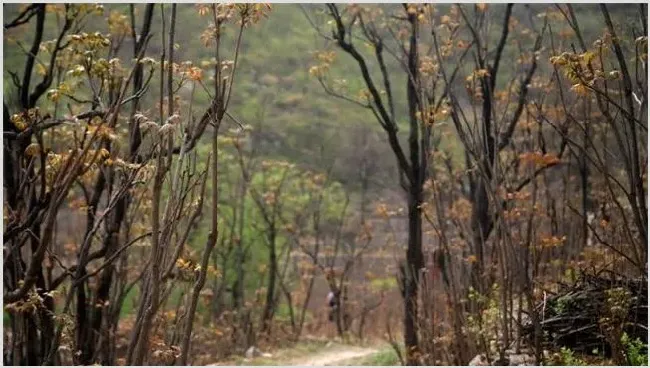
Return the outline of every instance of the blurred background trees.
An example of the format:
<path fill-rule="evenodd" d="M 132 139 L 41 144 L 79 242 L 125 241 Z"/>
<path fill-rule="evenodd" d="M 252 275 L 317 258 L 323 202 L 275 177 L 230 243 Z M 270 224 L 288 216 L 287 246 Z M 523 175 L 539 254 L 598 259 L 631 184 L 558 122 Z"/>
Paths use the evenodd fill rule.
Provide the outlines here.
<path fill-rule="evenodd" d="M 561 351 L 561 346 L 619 364 L 633 364 L 629 346 L 647 345 L 647 316 L 639 288 L 647 283 L 647 11 L 646 5 L 465 4 L 461 5 L 238 5 L 19 4 L 4 6 L 3 135 L 5 364 L 198 364 L 211 362 L 256 345 L 270 345 L 324 332 L 346 338 L 386 337 L 409 364 L 466 364 L 477 354 L 502 363 L 515 351 L 529 348 L 537 363 L 550 362 L 543 350 Z M 341 306 L 332 325 L 326 322 L 325 297 L 329 291 L 341 292 Z M 566 321 L 585 320 L 586 330 Z M 388 326 L 401 317 L 403 328 Z M 575 341 L 590 341 L 589 349 Z"/>

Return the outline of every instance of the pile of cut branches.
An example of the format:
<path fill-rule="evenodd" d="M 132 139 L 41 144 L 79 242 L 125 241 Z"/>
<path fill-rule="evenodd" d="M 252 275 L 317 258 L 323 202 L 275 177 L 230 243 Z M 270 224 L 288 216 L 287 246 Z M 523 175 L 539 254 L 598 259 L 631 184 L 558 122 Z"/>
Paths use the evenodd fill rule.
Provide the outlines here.
<path fill-rule="evenodd" d="M 572 286 L 564 285 L 561 291 L 536 305 L 537 314 L 541 319 L 542 342 L 546 348 L 558 349 L 564 347 L 583 354 L 603 354 L 609 358 L 612 353 L 607 331 L 615 322 L 619 331 L 627 333 L 631 340 L 639 339 L 647 345 L 648 307 L 648 284 L 646 279 L 635 279 L 584 275 Z M 535 327 L 531 321 L 524 326 L 524 335 L 532 345 Z"/>

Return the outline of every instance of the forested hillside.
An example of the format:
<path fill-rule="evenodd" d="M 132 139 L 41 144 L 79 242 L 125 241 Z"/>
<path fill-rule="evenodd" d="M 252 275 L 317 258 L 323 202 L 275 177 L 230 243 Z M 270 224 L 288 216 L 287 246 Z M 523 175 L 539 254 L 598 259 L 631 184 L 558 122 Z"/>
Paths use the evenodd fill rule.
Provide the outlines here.
<path fill-rule="evenodd" d="M 172 365 L 205 364 L 259 356 L 260 350 L 287 349 L 327 338 L 350 344 L 371 344 L 357 364 L 506 364 L 521 360 L 538 364 L 643 364 L 647 357 L 647 8 L 639 4 L 462 4 L 307 4 L 3 4 L 3 126 L 4 362 L 11 365 L 62 364 Z"/>
<path fill-rule="evenodd" d="M 240 61 L 241 72 L 237 76 L 238 89 L 234 91 L 232 113 L 242 124 L 254 126 L 260 124 L 264 127 L 259 143 L 263 154 L 283 158 L 312 167 L 324 168 L 318 164 L 322 147 L 325 155 L 324 160 L 329 163 L 336 157 L 343 161 L 356 155 L 349 147 L 356 145 L 354 139 L 360 140 L 360 132 L 367 128 L 377 131 L 370 121 L 372 114 L 328 98 L 316 80 L 310 77 L 309 69 L 314 63 L 316 53 L 325 47 L 326 42 L 318 37 L 299 5 L 275 7 L 273 17 L 258 25 L 242 38 Z M 214 56 L 210 49 L 205 47 L 201 38 L 204 28 L 202 22 L 190 21 L 197 16 L 194 6 L 178 4 L 178 15 L 183 31 L 177 33 L 175 53 L 178 62 L 189 61 L 203 68 Z M 19 70 L 24 54 L 20 47 L 12 46 L 14 37 L 28 37 L 22 41 L 29 45 L 29 35 L 9 32 L 3 41 L 6 49 L 4 75 L 4 87 L 9 92 L 11 87 L 10 71 Z M 161 48 L 161 36 L 159 31 L 153 31 L 147 54 L 159 55 Z M 350 66 L 344 59 L 340 64 L 340 70 L 361 89 Z M 111 11 L 128 12 L 128 5 L 107 4 L 104 11 L 108 15 Z M 195 104 L 202 107 L 208 103 L 208 97 L 196 92 Z M 46 19 L 45 29 L 51 31 L 50 38 L 55 36 L 54 17 Z M 18 13 L 18 6 L 8 6 L 4 8 L 8 17 Z M 107 31 L 108 25 L 106 21 L 93 23 L 98 31 Z M 224 35 L 225 43 L 233 44 L 234 32 L 229 30 Z M 131 41 L 127 37 L 123 42 L 122 53 L 126 56 Z M 390 175 L 391 162 L 386 162 L 383 175 Z M 345 180 L 349 172 L 341 172 L 336 178 Z M 153 16 L 154 22 L 160 23 L 160 15 L 157 11 Z M 186 99 L 191 91 L 187 88 L 181 91 Z M 154 101 L 155 97 L 147 95 L 142 98 Z M 310 5 L 303 5 L 304 9 L 313 10 Z M 141 7 L 136 7 L 135 12 L 142 11 Z M 153 75 L 154 85 L 158 76 Z M 237 127 L 230 122 L 229 128 Z M 340 166 L 336 170 L 346 170 Z"/>
<path fill-rule="evenodd" d="M 254 125 L 261 124 L 265 128 L 258 143 L 263 154 L 282 158 L 314 168 L 327 169 L 318 163 L 323 150 L 322 162 L 347 161 L 359 155 L 352 149 L 365 139 L 358 135 L 370 135 L 366 143 L 380 159 L 376 159 L 376 184 L 381 188 L 397 188 L 388 180 L 394 173 L 394 163 L 388 148 L 381 142 L 381 138 L 368 133 L 382 133 L 373 122 L 372 112 L 358 109 L 353 105 L 329 97 L 314 78 L 309 77 L 309 69 L 316 63 L 318 51 L 334 50 L 333 44 L 320 37 L 304 13 L 308 12 L 322 23 L 329 21 L 320 15 L 324 10 L 315 5 L 296 5 L 274 7 L 273 15 L 248 33 L 242 38 L 241 71 L 237 77 L 238 89 L 234 91 L 232 113 L 242 124 Z M 178 62 L 190 61 L 202 67 L 213 58 L 211 51 L 202 44 L 201 35 L 204 31 L 202 22 L 191 21 L 197 15 L 193 5 L 179 4 L 178 17 L 183 29 L 176 36 L 175 54 Z M 24 58 L 24 47 L 15 47 L 14 38 L 22 39 L 25 45 L 29 44 L 29 34 L 9 32 L 3 41 L 5 49 L 4 88 L 11 95 L 10 73 L 19 71 Z M 577 5 L 576 13 L 588 43 L 598 36 L 604 25 L 596 18 L 600 15 L 597 8 Z M 359 79 L 352 58 L 338 57 L 333 67 L 338 79 L 347 81 L 350 91 L 360 91 L 365 88 Z M 639 13 L 634 7 L 613 5 L 615 21 L 624 24 Z M 349 165 L 338 165 L 335 169 L 336 178 L 358 190 L 358 182 L 351 179 Z M 159 55 L 161 47 L 160 32 L 153 32 L 148 54 Z M 528 9 L 522 6 L 513 10 L 513 17 L 524 23 L 528 22 Z M 129 5 L 106 4 L 104 13 L 118 12 L 126 14 Z M 54 17 L 45 21 L 46 39 L 56 36 Z M 93 30 L 108 31 L 108 21 L 93 22 Z M 5 6 L 5 18 L 18 14 L 19 6 Z M 496 20 L 502 18 L 504 8 L 496 7 L 488 15 Z M 194 97 L 196 106 L 208 103 L 206 96 L 197 93 Z M 387 63 L 389 73 L 400 69 L 399 64 L 390 58 Z M 532 5 L 532 12 L 536 14 L 546 9 L 547 5 Z M 506 48 L 506 57 L 512 59 L 517 57 L 515 49 Z M 402 99 L 395 102 L 398 110 L 406 108 L 406 101 Z M 395 81 L 395 88 L 403 93 L 405 82 Z M 223 37 L 232 44 L 233 32 L 226 32 Z M 449 5 L 439 5 L 440 12 L 444 13 Z M 160 22 L 160 14 L 154 13 L 154 21 Z M 126 37 L 123 50 L 132 42 Z M 153 96 L 146 95 L 144 99 L 156 100 Z M 548 65 L 539 65 L 547 71 Z M 143 10 L 136 6 L 135 13 Z"/>

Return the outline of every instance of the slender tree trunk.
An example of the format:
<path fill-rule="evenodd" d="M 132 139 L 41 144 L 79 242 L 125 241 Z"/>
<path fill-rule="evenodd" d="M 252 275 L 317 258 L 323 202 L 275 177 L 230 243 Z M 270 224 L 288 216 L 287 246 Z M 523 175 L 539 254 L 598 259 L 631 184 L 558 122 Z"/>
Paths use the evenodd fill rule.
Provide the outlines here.
<path fill-rule="evenodd" d="M 591 124 L 587 123 L 584 128 L 583 143 L 584 154 L 579 158 L 580 162 L 581 189 L 582 199 L 582 244 L 583 247 L 590 245 L 589 222 L 590 221 L 589 216 L 592 210 L 589 198 L 590 189 L 589 182 L 589 171 L 587 153 L 589 149 L 588 144 L 591 135 L 590 128 Z"/>
<path fill-rule="evenodd" d="M 407 256 L 407 265 L 405 270 L 404 291 L 404 330 L 405 346 L 407 350 L 407 365 L 419 365 L 417 357 L 419 351 L 418 330 L 418 300 L 419 274 L 424 265 L 422 250 L 422 215 L 420 206 L 421 200 L 421 188 L 414 187 L 409 197 L 408 219 L 409 225 L 409 232 Z"/>
<path fill-rule="evenodd" d="M 39 264 L 39 269 L 35 270 L 36 287 L 40 289 L 39 296 L 45 300 L 45 309 L 40 309 L 34 314 L 13 314 L 18 330 L 12 329 L 14 345 L 18 348 L 13 350 L 11 359 L 14 364 L 39 365 L 47 351 L 52 335 L 49 328 L 53 328 L 52 314 L 53 308 L 51 298 L 46 295 L 45 282 L 42 268 Z M 27 181 L 36 176 L 34 168 L 25 169 L 22 153 L 31 141 L 31 135 L 24 138 L 11 140 L 3 139 L 5 155 L 3 159 L 4 169 L 5 200 L 11 210 L 18 210 L 23 203 L 29 213 L 38 209 L 39 204 L 34 190 L 23 191 L 19 183 L 23 180 Z M 36 22 L 33 42 L 25 63 L 25 67 L 21 85 L 19 90 L 20 96 L 20 109 L 26 110 L 35 106 L 35 101 L 30 100 L 30 84 L 32 77 L 33 67 L 42 42 L 46 13 L 45 4 L 38 4 L 35 11 Z M 11 242 L 14 250 L 10 256 L 17 260 L 12 263 L 15 268 L 9 272 L 11 283 L 14 288 L 18 288 L 19 282 L 25 278 L 26 265 L 21 258 L 21 249 L 26 243 L 17 236 Z M 32 235 L 30 241 L 33 254 L 40 246 L 41 222 L 35 221 L 29 228 Z M 5 132 L 16 132 L 16 128 L 11 123 L 9 109 L 3 100 L 3 125 Z M 9 271 L 5 266 L 4 271 Z"/>
<path fill-rule="evenodd" d="M 240 190 L 241 189 L 238 216 L 239 214 L 238 223 L 238 238 L 236 251 L 237 261 L 237 273 L 236 284 L 233 290 L 234 307 L 238 309 L 243 305 L 243 301 L 245 297 L 244 280 L 244 261 L 245 263 L 244 255 L 244 236 L 245 202 L 247 190 L 247 185 L 246 180 L 242 178 Z"/>
<path fill-rule="evenodd" d="M 492 225 L 489 216 L 489 202 L 487 190 L 483 181 L 480 177 L 477 181 L 476 191 L 474 194 L 472 218 L 471 221 L 473 231 L 472 236 L 472 241 L 474 250 L 473 252 L 476 257 L 476 262 L 473 263 L 471 269 L 471 276 L 472 284 L 480 294 L 485 292 L 484 272 L 485 262 L 485 244 L 491 230 Z"/>
<path fill-rule="evenodd" d="M 315 271 L 311 270 L 309 285 L 308 285 L 305 298 L 301 307 L 299 321 L 295 335 L 295 341 L 299 340 L 300 336 L 301 336 L 304 325 L 306 314 L 307 307 L 311 298 L 313 288 L 315 281 Z M 317 260 L 318 254 L 318 250 L 315 254 Z M 315 260 L 314 262 L 314 270 L 316 267 Z"/>
<path fill-rule="evenodd" d="M 191 302 L 186 319 L 185 328 L 183 332 L 181 350 L 181 356 L 177 365 L 183 366 L 188 364 L 188 358 L 190 351 L 190 345 L 194 319 L 200 294 L 205 284 L 208 266 L 212 252 L 217 243 L 218 235 L 218 195 L 219 191 L 218 186 L 218 161 L 217 157 L 218 149 L 218 128 L 220 124 L 218 122 L 213 132 L 212 152 L 213 150 L 212 179 L 212 214 L 212 220 L 210 233 L 206 245 L 200 267 L 200 271 L 194 286 L 191 298 Z"/>
<path fill-rule="evenodd" d="M 276 243 L 276 235 L 274 230 L 272 228 L 269 238 L 269 280 L 267 286 L 266 300 L 262 318 L 262 327 L 261 331 L 268 334 L 270 331 L 271 324 L 275 311 L 275 291 L 278 267 Z"/>
<path fill-rule="evenodd" d="M 408 228 L 409 232 L 406 259 L 407 263 L 405 271 L 404 300 L 404 335 L 407 361 L 407 365 L 419 365 L 419 358 L 420 354 L 418 334 L 418 293 L 420 273 L 424 266 L 424 257 L 422 251 L 422 221 L 423 185 L 427 175 L 426 158 L 429 138 L 427 130 L 422 129 L 417 117 L 419 103 L 417 88 L 419 71 L 418 38 L 418 22 L 415 14 L 409 14 L 408 19 L 412 29 L 409 40 L 408 61 L 409 74 L 407 78 L 407 95 L 409 115 L 409 136 L 408 141 L 410 156 L 411 173 L 407 196 L 408 200 Z"/>

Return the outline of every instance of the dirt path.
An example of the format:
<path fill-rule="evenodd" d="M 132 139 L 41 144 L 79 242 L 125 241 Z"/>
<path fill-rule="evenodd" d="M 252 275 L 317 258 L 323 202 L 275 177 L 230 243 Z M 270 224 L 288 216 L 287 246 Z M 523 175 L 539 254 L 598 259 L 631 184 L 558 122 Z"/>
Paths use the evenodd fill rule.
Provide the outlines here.
<path fill-rule="evenodd" d="M 361 358 L 377 353 L 378 349 L 349 346 L 336 346 L 338 347 L 317 353 L 312 356 L 292 360 L 290 364 L 298 366 L 318 366 L 339 365 L 343 365 L 342 363 Z"/>
<path fill-rule="evenodd" d="M 232 360 L 225 361 L 207 365 L 237 365 L 260 366 L 275 366 L 279 365 L 288 366 L 333 366 L 356 365 L 363 365 L 364 360 L 368 360 L 371 356 L 381 353 L 387 349 L 385 345 L 367 346 L 359 346 L 344 344 L 336 342 L 304 342 L 290 348 L 277 350 L 270 353 L 266 353 L 259 357 L 251 359 L 246 359 L 242 357 Z"/>

